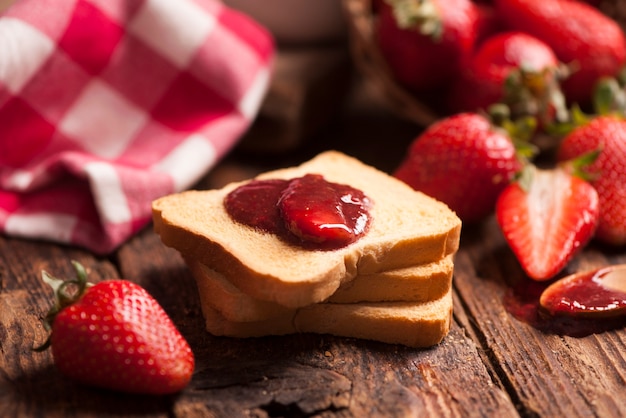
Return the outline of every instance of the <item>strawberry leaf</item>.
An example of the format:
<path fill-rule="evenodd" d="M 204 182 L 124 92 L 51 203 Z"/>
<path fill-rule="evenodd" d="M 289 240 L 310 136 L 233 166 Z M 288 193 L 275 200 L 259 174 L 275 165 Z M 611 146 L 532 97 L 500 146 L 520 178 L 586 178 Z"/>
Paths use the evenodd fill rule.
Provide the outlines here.
<path fill-rule="evenodd" d="M 572 175 L 576 176 L 584 180 L 589 181 L 596 180 L 600 173 L 593 172 L 588 169 L 598 158 L 602 151 L 601 149 L 596 149 L 589 152 L 567 161 L 562 164 L 568 168 Z"/>
<path fill-rule="evenodd" d="M 623 87 L 618 81 L 617 79 L 610 77 L 602 77 L 596 84 L 593 97 L 593 104 L 595 112 L 599 115 L 617 114 L 623 117 L 626 113 L 626 93 Z"/>
<path fill-rule="evenodd" d="M 567 135 L 577 128 L 587 124 L 593 119 L 594 115 L 589 115 L 583 112 L 581 108 L 575 103 L 571 108 L 569 114 L 570 118 L 566 121 L 550 124 L 545 127 L 547 133 L 554 136 L 563 137 Z"/>
<path fill-rule="evenodd" d="M 531 161 L 538 153 L 538 148 L 530 141 L 537 130 L 537 119 L 532 116 L 527 116 L 512 120 L 509 107 L 505 104 L 501 103 L 497 103 L 489 107 L 488 111 L 488 116 L 493 125 L 505 131 L 505 133 L 512 141 L 519 159 L 523 162 Z"/>
<path fill-rule="evenodd" d="M 416 30 L 423 35 L 428 36 L 437 41 L 441 39 L 443 32 L 443 26 L 437 8 L 432 0 L 385 0 L 392 8 L 395 19 L 399 28 L 404 29 L 412 29 Z"/>
<path fill-rule="evenodd" d="M 87 282 L 87 274 L 85 269 L 79 262 L 72 260 L 72 264 L 76 270 L 77 276 L 75 280 L 65 280 L 57 278 L 42 270 L 42 280 L 46 283 L 53 289 L 55 297 L 55 302 L 53 306 L 46 315 L 43 322 L 44 327 L 47 331 L 51 330 L 53 322 L 60 311 L 78 301 L 85 292 L 92 284 Z M 39 346 L 35 347 L 33 350 L 38 352 L 45 351 L 50 345 L 50 335 L 45 342 Z"/>

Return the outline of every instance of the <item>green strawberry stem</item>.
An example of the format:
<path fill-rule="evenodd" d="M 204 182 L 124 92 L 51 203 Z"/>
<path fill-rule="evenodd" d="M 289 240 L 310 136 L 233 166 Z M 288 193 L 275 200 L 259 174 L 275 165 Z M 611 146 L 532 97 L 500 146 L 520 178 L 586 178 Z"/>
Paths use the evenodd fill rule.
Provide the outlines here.
<path fill-rule="evenodd" d="M 50 331 L 57 314 L 63 309 L 79 300 L 83 295 L 88 287 L 93 285 L 87 282 L 87 275 L 86 271 L 82 265 L 76 261 L 72 260 L 72 263 L 76 271 L 77 275 L 76 279 L 72 280 L 65 280 L 54 277 L 45 271 L 42 271 L 42 280 L 53 288 L 55 296 L 55 302 L 53 306 L 49 311 L 43 321 L 45 329 Z M 50 335 L 42 345 L 34 348 L 34 350 L 40 352 L 46 350 L 50 344 Z"/>
<path fill-rule="evenodd" d="M 538 148 L 530 141 L 537 129 L 537 119 L 532 116 L 526 116 L 513 120 L 511 116 L 510 108 L 506 105 L 501 103 L 497 103 L 489 107 L 487 111 L 488 117 L 494 126 L 505 131 L 505 132 L 511 139 L 516 150 L 519 159 L 525 164 L 533 158 L 538 152 Z"/>
<path fill-rule="evenodd" d="M 437 8 L 432 0 L 386 0 L 387 4 L 392 8 L 395 19 L 399 28 L 404 29 L 415 29 L 424 36 L 429 36 L 434 40 L 440 40 L 443 33 L 443 27 L 439 13 Z"/>
<path fill-rule="evenodd" d="M 596 149 L 583 154 L 573 159 L 566 161 L 561 164 L 563 166 L 573 175 L 587 181 L 593 181 L 601 173 L 597 172 L 593 172 L 589 170 L 589 166 L 595 162 L 599 156 L 602 150 L 600 149 Z"/>
<path fill-rule="evenodd" d="M 626 113 L 626 93 L 624 90 L 624 85 L 619 79 L 610 77 L 604 77 L 597 82 L 593 97 L 593 104 L 594 110 L 597 115 L 604 115 L 615 114 L 623 117 Z"/>
<path fill-rule="evenodd" d="M 570 118 L 566 121 L 551 124 L 546 126 L 546 130 L 550 135 L 558 137 L 564 137 L 578 127 L 582 126 L 586 124 L 594 117 L 583 112 L 581 108 L 576 104 L 574 104 L 569 112 Z"/>
<path fill-rule="evenodd" d="M 568 120 L 568 111 L 565 98 L 560 88 L 560 81 L 566 77 L 565 67 L 547 68 L 542 71 L 527 68 L 523 65 L 518 70 L 511 72 L 505 81 L 504 90 L 504 102 L 510 106 L 513 114 L 518 115 L 534 115 L 539 118 L 544 125 L 550 124 L 553 119 L 560 123 Z"/>
<path fill-rule="evenodd" d="M 574 103 L 569 112 L 569 118 L 564 121 L 559 121 L 545 127 L 549 134 L 560 137 L 564 137 L 570 133 L 575 129 L 589 123 L 589 121 L 598 116 L 614 115 L 622 118 L 626 117 L 626 66 L 623 71 L 616 77 L 604 77 L 599 79 L 596 83 L 592 99 L 593 113 L 588 114 L 583 111 L 578 104 Z"/>

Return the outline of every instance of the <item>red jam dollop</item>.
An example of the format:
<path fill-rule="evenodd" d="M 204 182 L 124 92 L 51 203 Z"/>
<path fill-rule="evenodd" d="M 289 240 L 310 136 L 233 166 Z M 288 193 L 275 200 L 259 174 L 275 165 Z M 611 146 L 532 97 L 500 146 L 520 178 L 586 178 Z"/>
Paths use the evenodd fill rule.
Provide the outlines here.
<path fill-rule="evenodd" d="M 350 186 L 326 181 L 323 176 L 316 174 L 307 174 L 302 177 L 286 180 L 279 179 L 253 180 L 231 191 L 224 199 L 225 208 L 230 217 L 238 222 L 276 235 L 290 242 L 309 248 L 329 250 L 344 247 L 354 242 L 366 233 L 370 222 L 371 201 L 363 192 Z"/>

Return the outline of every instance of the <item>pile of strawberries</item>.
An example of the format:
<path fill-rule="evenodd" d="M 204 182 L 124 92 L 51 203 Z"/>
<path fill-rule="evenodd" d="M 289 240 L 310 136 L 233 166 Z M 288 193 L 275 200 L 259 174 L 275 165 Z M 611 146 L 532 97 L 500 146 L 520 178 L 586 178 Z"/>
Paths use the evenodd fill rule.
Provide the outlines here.
<path fill-rule="evenodd" d="M 479 222 L 494 213 L 508 243 L 528 276 L 536 280 L 550 280 L 560 273 L 578 251 L 594 239 L 606 245 L 622 246 L 626 243 L 626 94 L 621 80 L 626 64 L 626 38 L 621 27 L 593 4 L 577 0 L 499 0 L 485 1 L 455 0 L 382 0 L 376 4 L 378 20 L 376 41 L 398 83 L 421 98 L 429 98 L 442 113 L 442 118 L 424 131 L 411 145 L 394 175 L 413 187 L 445 202 L 467 223 Z"/>

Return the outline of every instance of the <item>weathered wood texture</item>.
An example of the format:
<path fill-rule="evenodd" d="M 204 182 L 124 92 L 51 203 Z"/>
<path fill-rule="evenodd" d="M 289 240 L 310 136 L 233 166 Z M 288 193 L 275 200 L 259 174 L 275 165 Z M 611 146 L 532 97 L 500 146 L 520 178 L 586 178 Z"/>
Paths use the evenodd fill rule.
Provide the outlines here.
<path fill-rule="evenodd" d="M 416 350 L 384 344 L 325 336 L 309 335 L 242 340 L 212 337 L 205 332 L 194 283 L 177 253 L 162 246 L 157 236 L 148 230 L 118 251 L 118 272 L 109 261 L 93 259 L 88 253 L 43 244 L 4 239 L 0 241 L 2 252 L 1 334 L 2 338 L 0 416 L 115 416 L 122 413 L 140 416 L 194 416 L 311 416 L 406 416 L 426 414 L 430 416 L 452 416 L 517 415 L 506 391 L 494 385 L 474 342 L 465 336 L 462 328 L 456 323 L 443 345 L 427 350 Z M 162 304 L 192 345 L 198 362 L 192 384 L 178 397 L 159 398 L 124 396 L 77 386 L 59 375 L 54 368 L 50 353 L 35 353 L 30 349 L 45 339 L 45 332 L 40 324 L 49 304 L 50 293 L 40 279 L 40 270 L 45 269 L 59 275 L 72 275 L 69 259 L 77 259 L 86 265 L 94 280 L 121 275 L 146 287 Z M 457 303 L 456 309 L 460 313 L 463 308 Z"/>
<path fill-rule="evenodd" d="M 464 227 L 461 248 L 455 260 L 455 316 L 450 334 L 439 346 L 423 350 L 322 335 L 304 335 L 240 340 L 214 337 L 205 333 L 195 285 L 179 254 L 163 245 L 149 227 L 108 258 L 97 258 L 83 250 L 45 243 L 0 237 L 0 417 L 275 417 L 279 416 L 360 417 L 395 416 L 462 417 L 626 417 L 626 333 L 624 320 L 584 336 L 567 336 L 522 321 L 506 309 L 513 289 L 529 285 L 492 219 L 480 225 Z M 42 268 L 58 276 L 73 275 L 70 259 L 81 261 L 90 271 L 92 280 L 121 276 L 145 286 L 165 308 L 190 343 L 198 360 L 192 384 L 177 396 L 153 397 L 123 395 L 79 386 L 57 374 L 49 352 L 35 353 L 31 348 L 46 339 L 41 320 L 49 306 L 51 294 L 39 277 Z M 335 121 L 326 131 L 294 153 L 267 158 L 235 152 L 196 187 L 218 187 L 229 181 L 248 177 L 261 170 L 301 162 L 322 149 L 339 148 L 385 170 L 391 170 L 398 162 L 417 129 L 381 111 L 358 110 Z M 626 262 L 626 249 L 610 250 L 592 246 L 573 261 L 570 271 L 606 264 Z"/>

